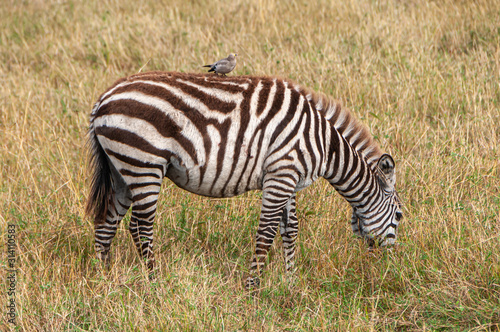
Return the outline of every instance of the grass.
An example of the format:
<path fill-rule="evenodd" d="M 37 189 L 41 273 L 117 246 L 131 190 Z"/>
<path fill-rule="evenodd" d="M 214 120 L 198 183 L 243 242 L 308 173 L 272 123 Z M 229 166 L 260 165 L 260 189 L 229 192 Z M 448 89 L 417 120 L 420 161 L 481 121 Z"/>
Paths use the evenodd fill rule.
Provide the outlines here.
<path fill-rule="evenodd" d="M 2 311 L 1 330 L 44 331 L 163 331 L 167 330 L 290 331 L 488 331 L 500 329 L 500 25 L 500 4 L 496 1 L 318 1 L 258 2 L 222 1 L 217 5 L 204 1 L 10 1 L 0 7 L 0 222 L 2 271 L 8 271 L 7 224 L 16 224 L 16 325 L 7 322 L 7 287 L 0 292 Z M 155 230 L 156 257 L 160 268 L 158 280 L 149 282 L 125 226 L 121 226 L 112 248 L 112 268 L 102 272 L 93 252 L 93 223 L 83 214 L 89 176 L 84 145 L 90 109 L 99 94 L 120 77 L 147 70 L 199 72 L 203 66 L 232 52 L 239 52 L 238 65 L 232 75 L 247 74 L 284 76 L 339 99 L 367 124 L 382 148 L 396 157 L 399 191 L 404 203 L 405 218 L 400 229 L 398 251 L 367 253 L 367 248 L 350 234 L 348 204 L 323 180 L 299 193 L 297 206 L 300 223 L 297 270 L 293 279 L 285 276 L 279 238 L 274 244 L 259 292 L 246 292 L 242 284 L 248 269 L 259 212 L 260 192 L 225 200 L 203 198 L 186 193 L 165 180 Z"/>

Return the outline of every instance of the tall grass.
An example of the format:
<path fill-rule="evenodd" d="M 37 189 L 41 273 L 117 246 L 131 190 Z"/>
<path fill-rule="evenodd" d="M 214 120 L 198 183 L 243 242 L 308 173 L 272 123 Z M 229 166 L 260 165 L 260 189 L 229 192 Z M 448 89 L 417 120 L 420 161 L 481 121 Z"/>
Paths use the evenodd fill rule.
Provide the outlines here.
<path fill-rule="evenodd" d="M 8 224 L 16 224 L 17 248 L 16 327 L 24 331 L 285 330 L 289 331 L 498 330 L 500 326 L 500 3 L 496 1 L 314 1 L 179 1 L 8 1 L 0 5 L 0 202 L 2 282 L 6 283 Z M 245 292 L 242 282 L 248 269 L 259 212 L 260 193 L 255 192 L 227 200 L 201 198 L 182 191 L 166 180 L 155 226 L 155 251 L 160 270 L 156 281 L 149 282 L 126 229 L 127 215 L 112 246 L 112 267 L 102 272 L 93 252 L 93 223 L 84 214 L 88 172 L 84 144 L 90 109 L 99 94 L 119 77 L 147 70 L 199 72 L 203 66 L 232 52 L 238 52 L 239 63 L 232 75 L 249 74 L 287 77 L 339 99 L 367 124 L 382 148 L 396 157 L 399 192 L 403 200 L 405 217 L 400 229 L 398 251 L 372 253 L 350 233 L 348 204 L 323 180 L 298 194 L 298 214 L 300 221 L 297 272 L 291 280 L 285 274 L 279 238 L 274 246 L 258 292 Z M 14 328 L 2 310 L 1 330 Z M 2 309 L 10 298 L 4 288 L 0 293 Z"/>

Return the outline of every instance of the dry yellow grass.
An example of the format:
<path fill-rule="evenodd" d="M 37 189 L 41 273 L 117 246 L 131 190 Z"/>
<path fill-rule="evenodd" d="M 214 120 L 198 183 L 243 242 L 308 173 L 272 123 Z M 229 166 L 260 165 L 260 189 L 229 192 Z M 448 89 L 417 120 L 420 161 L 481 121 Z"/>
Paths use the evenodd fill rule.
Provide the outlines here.
<path fill-rule="evenodd" d="M 2 309 L 1 331 L 15 327 L 9 320 L 7 304 L 16 299 L 16 328 L 25 331 L 46 331 L 285 330 L 290 331 L 499 330 L 500 318 L 500 5 L 499 1 L 317 1 L 221 1 L 219 6 L 207 1 L 46 1 L 11 1 L 0 5 L 0 202 L 2 283 L 7 286 L 0 293 Z M 300 225 L 298 267 L 295 281 L 284 278 L 279 239 L 273 250 L 261 290 L 253 295 L 243 290 L 242 281 L 250 259 L 259 210 L 259 192 L 227 200 L 212 200 L 191 195 L 165 182 L 155 229 L 159 279 L 149 283 L 125 227 L 121 227 L 112 247 L 113 265 L 108 273 L 100 270 L 93 254 L 93 224 L 83 214 L 88 174 L 84 144 L 90 109 L 99 94 L 119 77 L 147 70 L 198 72 L 207 61 L 238 51 L 240 61 L 232 75 L 247 74 L 285 76 L 341 100 L 367 124 L 382 148 L 394 155 L 398 166 L 398 187 L 405 204 L 399 251 L 371 254 L 350 234 L 348 205 L 322 180 L 298 195 Z M 8 225 L 16 225 L 15 298 L 9 295 Z"/>

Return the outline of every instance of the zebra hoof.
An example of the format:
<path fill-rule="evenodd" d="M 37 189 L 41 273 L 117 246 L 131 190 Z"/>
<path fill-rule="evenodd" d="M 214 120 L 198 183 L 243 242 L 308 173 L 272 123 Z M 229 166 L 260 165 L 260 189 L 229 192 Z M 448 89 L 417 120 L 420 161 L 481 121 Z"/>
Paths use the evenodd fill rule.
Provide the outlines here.
<path fill-rule="evenodd" d="M 247 290 L 251 290 L 259 287 L 260 285 L 260 279 L 257 277 L 248 277 L 245 282 L 245 287 Z"/>
<path fill-rule="evenodd" d="M 109 268 L 110 264 L 110 259 L 109 250 L 105 250 L 107 249 L 103 246 L 99 244 L 95 244 L 95 250 L 97 258 L 102 263 L 105 268 Z"/>

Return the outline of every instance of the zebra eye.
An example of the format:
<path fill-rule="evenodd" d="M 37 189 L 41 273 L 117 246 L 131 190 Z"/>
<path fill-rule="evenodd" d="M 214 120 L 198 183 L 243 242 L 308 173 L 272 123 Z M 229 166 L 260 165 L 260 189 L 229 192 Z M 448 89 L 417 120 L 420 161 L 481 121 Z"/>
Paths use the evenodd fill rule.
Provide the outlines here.
<path fill-rule="evenodd" d="M 403 216 L 402 212 L 398 211 L 396 212 L 396 216 L 395 216 L 397 221 L 399 222 L 402 218 Z"/>

